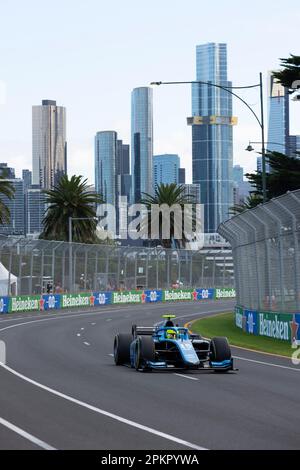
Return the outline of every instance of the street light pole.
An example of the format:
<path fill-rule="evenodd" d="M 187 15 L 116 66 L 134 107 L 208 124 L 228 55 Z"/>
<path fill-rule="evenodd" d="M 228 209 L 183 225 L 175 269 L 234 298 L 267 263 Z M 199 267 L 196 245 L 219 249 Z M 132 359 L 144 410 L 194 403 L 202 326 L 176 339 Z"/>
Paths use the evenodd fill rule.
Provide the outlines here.
<path fill-rule="evenodd" d="M 73 287 L 73 275 L 72 256 L 72 217 L 69 217 L 69 293 L 72 293 Z"/>
<path fill-rule="evenodd" d="M 221 89 L 227 92 L 235 97 L 241 101 L 250 111 L 253 114 L 261 129 L 262 139 L 262 175 L 263 197 L 263 201 L 267 203 L 267 196 L 266 173 L 266 159 L 265 136 L 264 111 L 263 80 L 263 75 L 264 74 L 260 73 L 260 80 L 259 84 L 237 87 L 226 87 L 222 85 L 216 84 L 210 82 L 198 81 L 170 82 L 151 82 L 151 85 L 169 85 L 192 84 L 201 84 Z M 247 89 L 258 88 L 259 86 L 260 90 L 261 117 L 260 119 L 251 106 L 242 98 L 236 93 L 231 90 L 238 89 Z"/>
<path fill-rule="evenodd" d="M 264 106 L 263 85 L 263 76 L 261 72 L 260 73 L 260 90 L 261 112 L 261 121 L 262 143 L 262 179 L 263 199 L 263 203 L 267 202 L 267 194 L 266 175 L 266 156 L 265 139 L 265 135 L 264 114 Z"/>

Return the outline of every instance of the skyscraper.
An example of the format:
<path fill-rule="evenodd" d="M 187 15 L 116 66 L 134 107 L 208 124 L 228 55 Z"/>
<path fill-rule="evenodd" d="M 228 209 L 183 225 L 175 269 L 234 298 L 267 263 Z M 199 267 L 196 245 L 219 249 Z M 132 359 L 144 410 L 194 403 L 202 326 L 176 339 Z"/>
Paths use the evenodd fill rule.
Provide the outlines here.
<path fill-rule="evenodd" d="M 192 126 L 193 160 L 193 184 L 200 184 L 201 192 L 201 202 L 204 206 L 205 220 L 205 231 L 209 233 L 215 233 L 220 223 L 229 218 L 229 210 L 232 205 L 233 195 L 232 186 L 233 150 L 233 133 L 232 126 L 237 123 L 237 119 L 232 116 L 232 95 L 224 90 L 203 84 L 194 84 L 192 88 L 192 117 L 188 119 L 188 124 Z M 233 86 L 227 78 L 227 44 L 208 43 L 196 47 L 197 81 L 203 81 L 227 87 Z"/>
<path fill-rule="evenodd" d="M 104 131 L 96 133 L 95 142 L 95 186 L 96 192 L 101 194 L 103 196 L 105 203 L 109 204 L 116 205 L 116 167 L 117 145 L 117 133 L 114 131 Z"/>
<path fill-rule="evenodd" d="M 290 149 L 289 154 L 292 155 L 297 155 L 297 152 L 300 152 L 300 135 L 290 135 L 289 141 Z M 299 155 L 298 156 L 299 158 Z"/>
<path fill-rule="evenodd" d="M 169 184 L 173 183 L 178 184 L 179 177 L 180 159 L 178 155 L 170 154 L 165 154 L 163 155 L 159 155 L 153 156 L 153 184 L 155 189 L 161 184 Z"/>
<path fill-rule="evenodd" d="M 66 109 L 60 106 L 56 106 L 56 101 L 47 100 L 43 100 L 41 105 L 32 107 L 32 152 L 33 168 L 32 183 L 39 186 L 44 189 L 49 189 L 54 186 L 62 175 L 67 173 L 67 154 L 66 131 Z"/>
<path fill-rule="evenodd" d="M 237 184 L 244 181 L 244 169 L 239 165 L 235 165 L 233 168 L 233 179 L 234 183 L 238 183 Z"/>
<path fill-rule="evenodd" d="M 26 233 L 31 235 L 35 234 L 36 235 L 41 233 L 43 229 L 43 224 L 42 224 L 45 213 L 46 207 L 45 200 L 45 196 L 39 186 L 30 186 L 25 194 L 25 213 Z"/>
<path fill-rule="evenodd" d="M 136 88 L 132 91 L 131 112 L 131 170 L 133 179 L 132 184 L 132 192 L 133 202 L 139 202 L 143 193 L 152 193 L 153 189 L 152 184 L 152 169 L 153 147 L 153 92 L 151 88 L 145 87 Z"/>
<path fill-rule="evenodd" d="M 25 192 L 29 189 L 32 184 L 32 172 L 30 170 L 26 169 L 25 169 L 23 170 L 22 171 L 22 178 L 24 182 L 24 190 Z"/>
<path fill-rule="evenodd" d="M 267 149 L 271 151 L 276 151 L 281 153 L 290 154 L 289 126 L 289 96 L 288 89 L 284 87 L 276 81 L 271 71 L 268 77 L 268 138 Z"/>
<path fill-rule="evenodd" d="M 1 194 L 1 199 L 10 210 L 10 220 L 8 224 L 4 224 L 0 226 L 0 233 L 7 235 L 25 235 L 25 221 L 24 190 L 24 184 L 22 179 L 7 179 L 12 185 L 15 191 L 13 199 L 9 199 L 5 196 Z"/>
<path fill-rule="evenodd" d="M 116 201 L 118 205 L 120 195 L 121 196 L 126 196 L 129 203 L 131 196 L 131 186 L 130 163 L 130 147 L 128 144 L 124 144 L 122 140 L 117 140 L 116 165 Z"/>
<path fill-rule="evenodd" d="M 178 181 L 179 184 L 185 184 L 186 182 L 186 172 L 185 168 L 179 168 L 179 172 Z"/>

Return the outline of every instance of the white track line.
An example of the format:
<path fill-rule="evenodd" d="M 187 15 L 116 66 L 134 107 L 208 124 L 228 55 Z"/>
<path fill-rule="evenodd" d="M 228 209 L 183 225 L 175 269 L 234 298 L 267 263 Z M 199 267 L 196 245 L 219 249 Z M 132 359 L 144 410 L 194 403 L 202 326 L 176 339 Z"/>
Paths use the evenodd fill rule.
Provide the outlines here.
<path fill-rule="evenodd" d="M 297 369 L 297 368 L 290 367 L 277 364 L 276 364 L 265 362 L 255 360 L 251 360 L 251 359 L 234 356 L 234 359 L 257 364 L 266 366 L 284 369 L 300 372 L 300 368 Z"/>
<path fill-rule="evenodd" d="M 86 403 L 64 394 L 54 389 L 50 388 L 27 377 L 21 374 L 5 365 L 0 364 L 0 368 L 1 367 L 17 377 L 33 385 L 54 395 L 58 397 L 85 408 L 89 410 L 117 421 L 129 426 L 136 428 L 151 434 L 176 443 L 192 449 L 199 450 L 209 450 L 197 445 L 168 434 L 159 431 L 147 426 L 138 423 L 128 419 L 123 418 L 115 414 L 106 411 Z"/>
<path fill-rule="evenodd" d="M 174 374 L 175 376 L 187 379 L 194 381 L 199 381 L 199 379 L 192 377 L 190 377 L 186 375 L 178 374 Z"/>
<path fill-rule="evenodd" d="M 89 346 L 90 346 L 90 343 L 86 342 L 84 342 L 84 345 Z"/>
<path fill-rule="evenodd" d="M 45 450 L 57 450 L 43 441 L 28 433 L 27 432 L 11 423 L 0 417 L 0 424 L 9 429 L 20 436 Z"/>

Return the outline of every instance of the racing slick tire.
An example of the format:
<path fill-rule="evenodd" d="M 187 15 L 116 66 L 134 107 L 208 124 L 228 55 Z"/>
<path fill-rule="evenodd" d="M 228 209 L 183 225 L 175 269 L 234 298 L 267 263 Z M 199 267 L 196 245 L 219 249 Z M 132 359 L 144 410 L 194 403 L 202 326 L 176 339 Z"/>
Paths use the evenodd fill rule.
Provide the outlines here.
<path fill-rule="evenodd" d="M 211 352 L 211 362 L 221 362 L 225 361 L 230 360 L 232 359 L 232 355 L 229 343 L 227 338 L 223 337 L 216 337 L 211 340 L 211 344 L 210 348 Z M 227 370 L 223 370 L 220 369 L 215 371 L 219 373 L 225 373 L 229 371 Z"/>
<path fill-rule="evenodd" d="M 132 340 L 132 335 L 130 334 L 118 334 L 115 336 L 114 345 L 114 356 L 115 364 L 118 366 L 131 363 L 130 362 L 130 347 Z"/>
<path fill-rule="evenodd" d="M 147 361 L 155 362 L 155 350 L 153 338 L 145 336 L 145 337 L 142 336 L 137 339 L 136 343 L 135 358 L 135 362 L 134 366 L 137 371 L 152 371 L 151 367 L 147 366 Z"/>

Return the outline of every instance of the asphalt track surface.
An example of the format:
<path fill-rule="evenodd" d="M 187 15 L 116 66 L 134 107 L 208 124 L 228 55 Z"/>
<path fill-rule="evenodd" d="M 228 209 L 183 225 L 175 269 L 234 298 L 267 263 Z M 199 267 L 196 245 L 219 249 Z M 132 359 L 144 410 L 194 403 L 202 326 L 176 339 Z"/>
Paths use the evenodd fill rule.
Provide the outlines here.
<path fill-rule="evenodd" d="M 231 310 L 232 302 L 208 302 L 199 304 L 189 303 L 164 305 L 160 304 L 139 306 L 103 307 L 97 311 L 77 311 L 52 314 L 24 314 L 0 317 L 0 339 L 6 343 L 6 366 L 0 366 L 0 449 L 120 449 L 125 450 L 260 449 L 296 449 L 300 448 L 299 410 L 300 369 L 292 364 L 291 360 L 233 349 L 239 371 L 223 375 L 205 371 L 182 373 L 167 372 L 139 373 L 126 367 L 115 367 L 112 355 L 114 335 L 118 332 L 130 332 L 132 323 L 151 327 L 165 312 L 174 312 L 182 325 L 198 317 Z"/>

